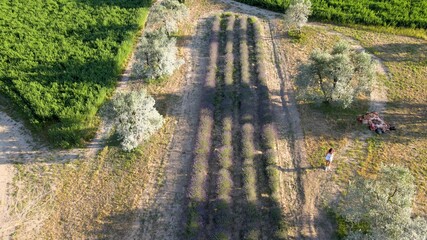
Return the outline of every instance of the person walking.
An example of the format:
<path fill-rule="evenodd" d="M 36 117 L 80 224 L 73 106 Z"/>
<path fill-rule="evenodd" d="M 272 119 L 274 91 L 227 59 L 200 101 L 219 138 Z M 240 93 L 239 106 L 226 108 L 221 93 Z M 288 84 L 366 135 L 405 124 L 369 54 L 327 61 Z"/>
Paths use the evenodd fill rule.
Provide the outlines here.
<path fill-rule="evenodd" d="M 326 171 L 330 170 L 331 162 L 332 164 L 334 153 L 334 149 L 332 148 L 330 148 L 327 153 L 325 159 L 325 171 Z"/>

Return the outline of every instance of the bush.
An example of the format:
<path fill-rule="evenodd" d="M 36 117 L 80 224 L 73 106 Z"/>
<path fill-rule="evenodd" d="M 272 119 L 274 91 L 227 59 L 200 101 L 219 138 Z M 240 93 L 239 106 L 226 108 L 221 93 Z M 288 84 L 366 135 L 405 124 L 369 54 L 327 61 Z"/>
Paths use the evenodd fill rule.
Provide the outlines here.
<path fill-rule="evenodd" d="M 245 17 L 241 17 L 240 20 L 240 29 L 239 33 L 240 41 L 240 52 L 241 72 L 241 79 L 243 86 L 244 87 L 248 87 L 250 83 L 250 79 L 249 58 L 249 53 L 247 39 L 247 29 L 248 31 L 247 22 L 247 18 Z"/>
<path fill-rule="evenodd" d="M 106 121 L 112 121 L 115 127 L 116 132 L 120 139 L 122 148 L 126 151 L 134 150 L 142 141 L 146 140 L 162 126 L 163 122 L 163 118 L 154 107 L 155 101 L 152 97 L 147 94 L 145 90 L 126 93 L 118 93 L 112 100 L 104 114 Z"/>
<path fill-rule="evenodd" d="M 204 92 L 200 114 L 199 126 L 194 154 L 194 160 L 191 178 L 188 191 L 189 205 L 188 209 L 189 213 L 189 219 L 187 223 L 187 233 L 191 236 L 197 236 L 203 228 L 203 215 L 202 210 L 205 205 L 207 200 L 206 183 L 208 171 L 209 159 L 211 154 L 212 138 L 212 133 L 214 125 L 214 108 L 212 103 L 215 95 L 215 85 L 217 61 L 218 55 L 218 44 L 220 25 L 220 19 L 217 15 L 213 22 L 210 37 L 210 46 L 209 44 L 210 59 L 208 71 L 205 81 L 203 90 Z"/>
<path fill-rule="evenodd" d="M 152 7 L 151 12 L 149 18 L 154 23 L 154 27 L 158 29 L 164 29 L 169 36 L 174 33 L 178 32 L 178 24 L 184 20 L 188 15 L 188 10 L 185 4 L 181 3 L 177 0 L 163 0 L 158 4 Z"/>
<path fill-rule="evenodd" d="M 427 223 L 425 219 L 419 218 L 413 219 L 411 215 L 412 207 L 412 202 L 415 192 L 414 178 L 408 169 L 398 166 L 393 165 L 389 166 L 382 166 L 376 178 L 372 180 L 368 179 L 357 178 L 355 182 L 351 183 L 347 192 L 343 197 L 339 209 L 339 213 L 343 216 L 350 227 L 342 232 L 349 232 L 347 239 L 424 239 L 427 234 Z"/>
<path fill-rule="evenodd" d="M 226 47 L 226 61 L 224 82 L 225 82 L 226 87 L 228 86 L 225 91 L 226 91 L 226 96 L 230 97 L 231 93 L 231 87 L 233 83 L 233 67 L 234 59 L 233 52 L 234 32 L 233 30 L 235 22 L 235 18 L 234 15 L 232 15 L 228 17 L 228 19 L 226 31 L 227 38 Z"/>
<path fill-rule="evenodd" d="M 140 45 L 137 50 L 135 56 L 135 62 L 132 68 L 133 74 L 134 76 L 143 78 L 148 81 L 158 80 L 170 75 L 183 64 L 183 60 L 177 58 L 177 54 L 176 39 L 168 36 L 164 30 L 160 29 L 152 32 L 146 32 L 140 41 Z"/>
<path fill-rule="evenodd" d="M 262 33 L 262 29 L 257 18 L 250 18 L 254 31 L 255 48 L 257 68 L 259 109 L 260 123 L 262 127 L 261 140 L 261 146 L 263 150 L 263 158 L 265 170 L 268 178 L 268 182 L 270 190 L 272 202 L 272 206 L 270 210 L 270 216 L 271 222 L 275 228 L 274 234 L 276 238 L 281 239 L 286 235 L 286 227 L 282 218 L 282 214 L 280 206 L 280 188 L 280 172 L 278 168 L 278 162 L 276 148 L 276 130 L 273 124 L 272 111 L 270 100 L 269 90 L 267 84 L 265 65 L 265 58 L 263 48 Z"/>
<path fill-rule="evenodd" d="M 208 161 L 211 150 L 212 139 L 213 119 L 213 113 L 206 109 L 202 109 L 201 114 L 199 128 L 195 150 L 195 154 L 193 166 L 193 171 L 189 189 L 189 197 L 193 200 L 200 202 L 206 201 L 205 183 L 206 177 L 208 170 Z"/>
<path fill-rule="evenodd" d="M 301 28 L 305 25 L 308 20 L 308 17 L 311 13 L 311 1 L 309 0 L 292 0 L 285 14 L 285 21 L 287 25 L 289 30 L 296 29 L 299 34 L 301 32 Z"/>

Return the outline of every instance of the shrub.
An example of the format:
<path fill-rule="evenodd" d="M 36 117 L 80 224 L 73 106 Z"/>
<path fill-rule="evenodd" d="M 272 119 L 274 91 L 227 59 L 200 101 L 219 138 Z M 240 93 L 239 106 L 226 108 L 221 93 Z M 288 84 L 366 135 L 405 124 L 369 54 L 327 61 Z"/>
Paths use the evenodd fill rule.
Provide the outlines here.
<path fill-rule="evenodd" d="M 270 209 L 270 218 L 271 222 L 275 227 L 274 236 L 279 239 L 285 238 L 284 236 L 286 232 L 286 227 L 282 218 L 282 214 L 280 206 L 280 170 L 277 168 L 278 164 L 276 148 L 276 130 L 272 122 L 272 110 L 271 108 L 269 90 L 267 84 L 265 65 L 265 58 L 263 48 L 262 33 L 262 29 L 257 18 L 251 18 L 250 22 L 254 30 L 254 34 L 256 58 L 257 76 L 260 122 L 262 127 L 261 140 L 261 146 L 263 150 L 263 156 L 265 171 L 267 175 L 271 195 L 272 205 Z"/>
<path fill-rule="evenodd" d="M 115 127 L 116 132 L 120 139 L 122 148 L 126 151 L 134 150 L 142 141 L 146 140 L 162 126 L 163 122 L 163 118 L 154 107 L 155 101 L 151 96 L 149 96 L 145 90 L 126 93 L 119 93 L 112 99 L 111 104 L 108 105 L 107 110 L 104 114 L 108 119 L 105 121 L 112 121 Z"/>
<path fill-rule="evenodd" d="M 230 203 L 231 201 L 231 190 L 233 186 L 233 183 L 231 175 L 229 170 L 224 168 L 220 170 L 218 176 L 218 197 L 219 199 L 225 201 L 223 202 Z"/>
<path fill-rule="evenodd" d="M 412 202 L 415 192 L 414 178 L 408 169 L 396 165 L 386 166 L 382 165 L 376 179 L 367 179 L 357 178 L 355 182 L 351 183 L 346 194 L 342 198 L 339 211 L 348 223 L 353 226 L 349 231 L 348 239 L 424 239 L 427 234 L 427 223 L 425 219 L 411 217 L 412 206 Z M 355 226 L 364 227 L 354 229 Z M 359 223 L 367 223 L 367 225 Z"/>
<path fill-rule="evenodd" d="M 250 22 L 254 30 L 253 32 L 254 36 L 255 48 L 255 56 L 256 62 L 257 78 L 259 101 L 259 110 L 260 118 L 263 124 L 268 124 L 272 122 L 272 113 L 270 102 L 269 90 L 267 84 L 267 79 L 265 63 L 265 57 L 263 48 L 262 29 L 258 20 L 254 18 L 250 18 Z"/>
<path fill-rule="evenodd" d="M 296 29 L 298 33 L 301 33 L 301 28 L 305 25 L 308 20 L 308 17 L 311 13 L 311 1 L 309 0 L 292 0 L 287 10 L 286 11 L 284 18 L 289 30 Z"/>
<path fill-rule="evenodd" d="M 177 0 L 163 0 L 158 4 L 152 7 L 151 12 L 149 18 L 155 25 L 154 27 L 158 29 L 165 29 L 166 33 L 170 35 L 178 31 L 178 24 L 185 19 L 188 15 L 188 10 L 185 4 L 181 3 Z"/>
<path fill-rule="evenodd" d="M 228 17 L 228 19 L 226 31 L 227 36 L 226 49 L 226 58 L 225 75 L 224 80 L 225 78 L 225 83 L 226 87 L 229 86 L 225 91 L 226 91 L 226 96 L 230 97 L 231 86 L 233 83 L 233 67 L 234 59 L 233 52 L 234 32 L 233 30 L 235 22 L 235 18 L 234 15 L 232 15 Z"/>
<path fill-rule="evenodd" d="M 132 67 L 132 72 L 135 77 L 141 77 L 148 81 L 157 80 L 170 75 L 183 64 L 183 60 L 177 58 L 177 54 L 176 39 L 169 37 L 164 30 L 161 29 L 150 32 L 146 32 L 142 38 L 141 37 L 140 45 L 137 50 L 135 56 L 135 61 Z"/>
<path fill-rule="evenodd" d="M 254 129 L 252 124 L 247 123 L 242 126 L 242 152 L 243 160 L 244 182 L 244 187 L 246 195 L 248 202 L 252 203 L 256 203 L 257 199 L 256 190 L 256 171 L 254 167 L 253 161 L 255 149 L 254 142 Z"/>
<path fill-rule="evenodd" d="M 201 114 L 199 128 L 195 150 L 195 154 L 193 166 L 193 170 L 192 177 L 189 188 L 189 198 L 195 201 L 202 202 L 206 200 L 205 183 L 208 170 L 208 161 L 211 149 L 212 140 L 213 118 L 213 113 L 206 109 L 202 109 Z"/>
<path fill-rule="evenodd" d="M 239 34 L 240 40 L 240 52 L 241 72 L 241 79 L 242 83 L 244 86 L 242 87 L 247 87 L 249 86 L 245 86 L 250 84 L 250 79 L 249 58 L 249 53 L 247 41 L 247 18 L 245 17 L 241 17 L 240 20 L 240 30 Z"/>
<path fill-rule="evenodd" d="M 355 100 L 353 99 L 363 93 L 369 94 L 371 85 L 375 75 L 375 66 L 369 54 L 362 52 L 358 52 L 351 50 L 348 44 L 344 42 L 339 42 L 330 53 L 315 50 L 310 57 L 310 63 L 301 67 L 297 82 L 300 99 L 311 99 L 316 100 L 321 99 L 327 103 L 333 103 L 346 109 Z"/>

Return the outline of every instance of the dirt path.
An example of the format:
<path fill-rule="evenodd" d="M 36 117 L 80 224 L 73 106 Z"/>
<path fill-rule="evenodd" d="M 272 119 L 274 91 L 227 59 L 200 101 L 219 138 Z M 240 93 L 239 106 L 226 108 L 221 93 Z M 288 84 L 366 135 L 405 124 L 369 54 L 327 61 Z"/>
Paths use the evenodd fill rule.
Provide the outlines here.
<path fill-rule="evenodd" d="M 69 151 L 65 150 L 51 150 L 38 144 L 33 138 L 30 133 L 21 123 L 14 120 L 3 111 L 5 109 L 0 106 L 0 238 L 5 238 L 13 233 L 15 226 L 19 225 L 24 220 L 19 217 L 11 213 L 13 204 L 11 196 L 11 186 L 15 172 L 15 164 L 27 164 L 39 162 L 40 163 L 50 164 L 59 161 L 69 161 L 78 158 L 83 154 L 82 149 L 77 149 Z"/>
<path fill-rule="evenodd" d="M 179 239 L 183 229 L 182 218 L 184 214 L 185 207 L 186 190 L 188 182 L 188 173 L 191 172 L 192 154 L 195 132 L 197 128 L 198 115 L 199 104 L 201 96 L 201 85 L 208 60 L 206 52 L 207 46 L 204 40 L 207 22 L 205 18 L 201 18 L 198 22 L 191 42 L 185 49 L 185 59 L 188 67 L 185 79 L 186 83 L 184 88 L 181 92 L 181 101 L 173 111 L 173 115 L 177 116 L 177 128 L 172 136 L 172 140 L 168 148 L 168 153 L 164 160 L 165 169 L 163 181 L 158 182 L 156 178 L 148 185 L 143 194 L 144 198 L 139 218 L 140 220 L 134 223 L 133 230 L 125 239 Z"/>

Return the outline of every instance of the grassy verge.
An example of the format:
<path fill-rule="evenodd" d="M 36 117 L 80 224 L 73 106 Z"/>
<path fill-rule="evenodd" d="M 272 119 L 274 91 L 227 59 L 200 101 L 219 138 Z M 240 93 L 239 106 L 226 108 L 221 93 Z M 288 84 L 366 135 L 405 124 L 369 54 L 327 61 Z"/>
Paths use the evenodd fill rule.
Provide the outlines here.
<path fill-rule="evenodd" d="M 387 94 L 388 98 L 387 109 L 383 114 L 386 120 L 398 126 L 398 130 L 389 134 L 368 139 L 368 153 L 361 163 L 359 172 L 364 175 L 374 172 L 375 173 L 380 162 L 401 164 L 409 168 L 415 177 L 418 191 L 414 207 L 416 213 L 427 216 L 427 162 L 423 160 L 427 159 L 427 122 L 420 119 L 427 119 L 426 109 L 427 101 L 427 83 L 425 79 L 427 72 L 427 56 L 423 53 L 427 52 L 427 40 L 418 39 L 396 35 L 349 28 L 333 28 L 346 35 L 357 38 L 366 49 L 380 57 L 390 73 L 391 79 L 383 78 L 381 84 L 387 88 Z"/>

